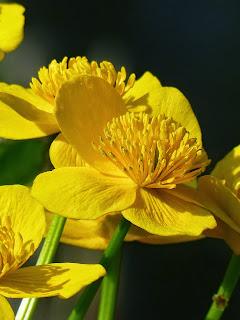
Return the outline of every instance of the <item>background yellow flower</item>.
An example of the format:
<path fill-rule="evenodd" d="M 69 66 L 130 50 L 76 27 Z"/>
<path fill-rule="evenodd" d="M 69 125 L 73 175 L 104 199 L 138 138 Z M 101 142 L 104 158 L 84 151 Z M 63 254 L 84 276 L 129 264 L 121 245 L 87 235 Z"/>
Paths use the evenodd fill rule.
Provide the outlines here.
<path fill-rule="evenodd" d="M 103 79 L 115 88 L 116 92 L 122 97 L 130 110 L 140 111 L 143 107 L 135 108 L 134 102 L 140 98 L 148 92 L 160 86 L 160 81 L 149 72 L 146 72 L 135 84 L 135 76 L 133 73 L 126 82 L 126 71 L 124 67 L 117 73 L 112 63 L 105 61 L 101 62 L 99 67 L 96 61 L 89 63 L 86 57 L 71 58 L 68 62 L 67 56 L 59 64 L 54 59 L 50 64 L 48 68 L 40 68 L 39 75 L 40 82 L 33 77 L 31 87 L 27 89 L 18 85 L 9 85 L 5 83 L 0 83 L 0 104 L 1 116 L 0 137 L 8 139 L 28 139 L 47 136 L 56 133 L 60 131 L 58 124 L 53 113 L 55 101 L 55 97 L 62 83 L 79 74 L 91 74 Z"/>
<path fill-rule="evenodd" d="M 40 266 L 20 268 L 39 246 L 45 231 L 46 224 L 44 210 L 41 204 L 31 197 L 30 190 L 26 187 L 18 185 L 12 186 L 0 186 L 0 252 L 0 295 L 11 298 L 40 297 L 58 296 L 62 298 L 68 298 L 78 292 L 83 287 L 105 275 L 105 269 L 99 265 L 86 265 L 70 263 L 58 263 Z M 0 308 L 0 316 L 4 316 L 8 306 L 7 304 L 5 309 Z M 5 300 L 1 297 L 0 304 L 6 304 Z"/>
<path fill-rule="evenodd" d="M 0 62 L 4 58 L 5 52 L 9 52 L 15 50 L 23 40 L 23 31 L 25 19 L 23 14 L 26 8 L 18 4 L 12 4 L 0 3 Z"/>

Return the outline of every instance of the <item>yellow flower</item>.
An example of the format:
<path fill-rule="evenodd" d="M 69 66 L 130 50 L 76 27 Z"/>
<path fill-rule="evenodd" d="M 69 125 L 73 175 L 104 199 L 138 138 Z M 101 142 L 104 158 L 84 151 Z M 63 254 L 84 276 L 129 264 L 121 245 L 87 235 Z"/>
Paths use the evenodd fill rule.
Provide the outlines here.
<path fill-rule="evenodd" d="M 203 233 L 207 236 L 224 239 L 230 247 L 236 254 L 240 254 L 240 191 L 240 145 L 239 145 L 226 155 L 222 160 L 218 162 L 211 174 L 199 178 L 198 183 L 198 190 L 191 190 L 193 189 L 184 190 L 184 196 L 182 191 L 176 190 L 179 196 L 183 196 L 186 200 L 202 206 L 208 210 L 214 215 L 217 222 L 217 227 L 211 230 L 207 230 Z"/>
<path fill-rule="evenodd" d="M 207 228 L 213 229 L 216 225 L 214 217 L 207 211 L 202 208 L 172 194 L 173 189 L 182 189 L 182 183 L 192 180 L 205 169 L 209 162 L 206 154 L 202 148 L 201 133 L 197 120 L 188 101 L 177 88 L 159 87 L 132 103 L 133 108 L 147 107 L 147 113 L 139 113 L 138 117 L 131 113 L 127 113 L 127 107 L 120 95 L 105 81 L 96 76 L 81 75 L 63 83 L 56 97 L 55 115 L 64 136 L 88 165 L 88 167 L 73 167 L 61 168 L 39 175 L 36 179 L 32 189 L 32 194 L 50 211 L 74 219 L 96 219 L 108 213 L 120 211 L 125 218 L 137 226 L 151 233 L 163 236 L 176 236 L 180 235 L 199 236 Z"/>
<path fill-rule="evenodd" d="M 10 305 L 6 299 L 2 296 L 0 294 L 0 319 L 3 320 L 14 320 L 15 318 L 14 313 Z"/>
<path fill-rule="evenodd" d="M 105 61 L 101 62 L 99 67 L 96 61 L 88 62 L 86 57 L 71 58 L 68 62 L 67 56 L 59 64 L 54 59 L 50 64 L 48 68 L 42 67 L 38 74 L 40 82 L 33 77 L 31 87 L 27 89 L 17 85 L 9 85 L 5 83 L 0 83 L 0 110 L 1 114 L 0 137 L 8 139 L 28 139 L 46 136 L 60 131 L 58 124 L 53 113 L 55 101 L 55 97 L 61 84 L 79 74 L 86 74 L 95 75 L 113 86 L 117 94 L 122 97 L 128 107 L 131 109 L 131 103 L 157 87 L 160 86 L 160 82 L 151 73 L 147 72 L 134 84 L 136 75 L 132 74 L 126 82 L 126 71 L 124 67 L 117 73 L 112 63 Z"/>
<path fill-rule="evenodd" d="M 44 210 L 41 204 L 31 197 L 29 188 L 22 186 L 17 185 L 13 186 L 0 186 L 0 209 L 1 207 L 0 220 L 0 304 L 5 305 L 10 310 L 1 295 L 10 298 L 37 297 L 41 297 L 58 296 L 62 298 L 69 298 L 77 292 L 83 287 L 92 282 L 105 275 L 105 269 L 99 265 L 83 265 L 71 263 L 58 263 L 40 266 L 20 268 L 39 246 L 46 228 L 46 224 Z M 0 318 L 4 317 L 4 312 L 11 313 L 4 308 L 0 308 Z"/>
<path fill-rule="evenodd" d="M 9 52 L 15 50 L 22 41 L 23 39 L 23 30 L 25 19 L 23 14 L 26 8 L 18 4 L 6 4 L 0 3 L 0 62 L 4 58 L 5 52 Z"/>

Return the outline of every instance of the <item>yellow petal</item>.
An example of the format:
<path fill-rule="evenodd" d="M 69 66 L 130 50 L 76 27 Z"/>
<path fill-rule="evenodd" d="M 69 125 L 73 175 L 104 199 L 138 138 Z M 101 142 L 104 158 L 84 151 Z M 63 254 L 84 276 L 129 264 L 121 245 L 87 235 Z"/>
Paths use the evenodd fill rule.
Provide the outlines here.
<path fill-rule="evenodd" d="M 26 8 L 18 4 L 0 4 L 0 47 L 3 51 L 8 52 L 15 50 L 21 42 L 23 38 L 23 30 L 25 19 L 23 14 Z"/>
<path fill-rule="evenodd" d="M 155 89 L 162 85 L 161 84 L 157 77 L 153 76 L 149 71 L 145 72 L 141 78 L 136 81 L 135 81 L 134 85 L 123 97 L 123 99 L 129 110 L 130 111 L 141 111 L 139 110 L 132 110 L 131 105 L 134 101 L 142 97 L 146 94 Z"/>
<path fill-rule="evenodd" d="M 239 213 L 240 209 L 240 201 L 224 184 L 224 182 L 212 176 L 206 176 L 200 177 L 198 181 L 198 190 L 191 189 L 185 186 L 179 186 L 178 188 L 171 190 L 171 193 L 180 198 L 185 200 L 199 205 L 205 208 L 209 211 L 215 216 L 223 221 L 236 231 L 240 233 L 240 217 Z"/>
<path fill-rule="evenodd" d="M 11 139 L 26 139 L 46 136 L 58 132 L 59 130 L 56 120 L 52 113 L 53 107 L 42 99 L 34 94 L 31 89 L 26 89 L 20 86 L 14 85 L 8 85 L 4 83 L 0 83 L 0 111 L 1 115 L 0 132 L 0 137 Z"/>
<path fill-rule="evenodd" d="M 127 109 L 122 99 L 115 89 L 110 84 L 98 77 L 85 75 L 75 77 L 67 82 L 63 83 L 57 94 L 56 101 L 55 114 L 62 132 L 65 137 L 72 145 L 87 163 L 103 172 L 116 175 L 117 171 L 121 177 L 123 174 L 117 167 L 99 153 L 95 151 L 92 146 L 92 142 L 99 145 L 99 136 L 103 134 L 103 127 L 107 125 L 107 122 L 112 120 L 113 117 L 117 117 L 125 113 Z"/>
<path fill-rule="evenodd" d="M 29 188 L 19 185 L 13 185 L 11 186 L 0 186 L 0 209 L 1 207 L 0 215 L 1 219 L 7 216 L 10 216 L 12 224 L 12 228 L 15 234 L 21 233 L 23 240 L 22 244 L 20 240 L 20 245 L 23 246 L 26 251 L 30 249 L 31 242 L 33 242 L 35 249 L 39 246 L 44 234 L 46 226 L 46 221 L 43 206 L 31 196 Z M 19 239 L 16 237 L 16 241 Z"/>
<path fill-rule="evenodd" d="M 0 93 L 0 101 L 7 106 L 16 111 L 19 115 L 28 120 L 34 122 L 46 124 L 55 125 L 56 121 L 54 115 L 51 113 L 46 112 L 39 109 L 27 101 L 23 99 L 7 93 L 1 92 Z"/>
<path fill-rule="evenodd" d="M 93 220 L 81 220 L 67 219 L 64 228 L 61 239 L 61 242 L 76 246 L 82 247 L 95 250 L 105 250 L 115 231 L 123 215 L 119 213 L 114 213 L 112 214 L 107 214 L 97 219 Z M 127 241 L 132 241 L 141 239 L 150 235 L 144 230 L 132 225 L 126 236 L 124 240 Z M 52 218 L 53 214 L 49 212 L 46 212 L 47 222 L 49 228 Z"/>
<path fill-rule="evenodd" d="M 10 305 L 6 299 L 2 296 L 0 294 L 0 320 L 14 320 L 15 318 L 14 313 Z"/>
<path fill-rule="evenodd" d="M 31 110 L 29 111 L 27 110 L 28 108 L 28 104 L 27 107 L 22 106 L 25 110 L 21 110 L 21 108 L 17 106 L 13 106 L 19 101 L 17 98 L 20 98 L 21 99 L 32 104 L 31 108 L 37 112 L 39 112 L 39 110 L 45 111 L 47 113 L 53 113 L 53 106 L 49 103 L 47 102 L 39 96 L 34 93 L 32 89 L 29 88 L 27 89 L 21 86 L 13 84 L 14 85 L 9 85 L 5 83 L 0 83 L 0 92 L 2 93 L 6 93 L 12 96 L 14 96 L 12 99 L 16 98 L 16 101 L 12 100 L 12 105 L 13 109 L 20 113 L 26 114 L 27 118 L 30 117 L 30 119 L 35 120 L 35 114 L 31 115 Z M 31 118 L 33 117 L 34 119 Z"/>
<path fill-rule="evenodd" d="M 147 94 L 141 98 L 132 103 L 132 108 L 138 108 L 142 107 L 147 106 L 146 112 L 153 116 L 157 116 L 160 114 L 164 114 L 168 117 L 172 117 L 174 121 L 178 122 L 187 129 L 190 133 L 190 138 L 196 138 L 201 144 L 201 131 L 196 117 L 187 98 L 177 89 L 172 87 L 160 87 L 160 86 L 156 89 L 151 91 Z"/>
<path fill-rule="evenodd" d="M 43 297 L 58 296 L 61 298 L 68 298 L 72 296 L 82 289 L 82 288 L 95 281 L 106 274 L 105 270 L 100 264 L 93 265 L 69 263 L 56 263 L 47 265 L 22 268 L 16 270 L 8 274 L 0 280 L 0 294 L 4 294 L 4 296 L 12 298 L 37 297 Z"/>
<path fill-rule="evenodd" d="M 47 210 L 58 214 L 68 218 L 79 219 L 95 219 L 107 213 L 121 210 L 130 206 L 135 201 L 136 186 L 130 179 L 106 176 L 102 175 L 95 169 L 87 168 L 67 167 L 69 168 L 61 168 L 41 174 L 35 179 L 32 189 L 32 195 L 42 203 Z"/>
<path fill-rule="evenodd" d="M 0 49 L 0 63 L 2 61 L 5 55 L 3 50 Z"/>
<path fill-rule="evenodd" d="M 202 234 L 203 230 L 210 228 L 214 228 L 216 224 L 215 220 L 211 214 L 207 211 L 198 206 L 180 199 L 166 192 L 153 189 L 145 189 L 141 188 L 137 194 L 135 203 L 128 209 L 122 211 L 123 216 L 137 226 L 144 229 L 153 234 L 164 236 L 175 236 L 179 234 L 193 236 L 198 236 Z"/>
<path fill-rule="evenodd" d="M 230 188 L 232 192 L 233 192 L 238 195 L 238 190 L 240 187 L 240 145 L 239 145 L 226 155 L 222 160 L 218 162 L 211 174 L 212 175 L 218 178 L 218 179 L 225 180 L 226 186 Z"/>
<path fill-rule="evenodd" d="M 216 217 L 217 225 L 217 227 L 211 230 L 209 229 L 205 231 L 204 230 L 204 235 L 208 237 L 223 239 L 225 240 L 225 241 L 237 256 L 238 255 L 240 254 L 240 233 L 231 228 L 231 227 L 220 219 Z"/>
<path fill-rule="evenodd" d="M 78 154 L 76 150 L 65 138 L 61 132 L 57 137 L 52 143 L 49 152 L 50 158 L 52 163 L 55 168 L 66 167 L 79 167 L 88 166 L 84 161 Z"/>
<path fill-rule="evenodd" d="M 144 238 L 139 239 L 140 242 L 148 244 L 156 245 L 169 244 L 180 243 L 184 242 L 195 241 L 201 239 L 205 237 L 204 235 L 196 236 L 190 236 L 179 234 L 180 235 L 169 236 L 165 237 L 167 236 L 150 235 Z"/>

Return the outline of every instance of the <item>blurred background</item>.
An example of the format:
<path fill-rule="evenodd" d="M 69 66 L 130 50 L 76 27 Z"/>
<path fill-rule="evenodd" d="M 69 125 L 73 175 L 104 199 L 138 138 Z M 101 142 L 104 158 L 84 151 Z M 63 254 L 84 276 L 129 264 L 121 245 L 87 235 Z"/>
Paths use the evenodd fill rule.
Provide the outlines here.
<path fill-rule="evenodd" d="M 32 76 L 36 77 L 40 67 L 47 66 L 54 59 L 61 61 L 63 57 L 87 56 L 89 60 L 107 60 L 112 62 L 118 70 L 121 66 L 125 66 L 128 74 L 135 73 L 138 79 L 147 69 L 157 76 L 164 86 L 174 86 L 181 90 L 189 100 L 201 126 L 205 148 L 212 161 L 207 173 L 211 171 L 219 160 L 234 147 L 239 144 L 239 122 L 240 110 L 239 106 L 240 46 L 240 2 L 232 0 L 193 1 L 161 0 L 147 1 L 137 0 L 121 1 L 98 1 L 94 0 L 64 1 L 59 0 L 19 1 L 26 9 L 26 20 L 24 41 L 15 52 L 7 54 L 0 66 L 0 82 L 13 83 L 28 87 Z M 116 316 L 116 320 L 175 319 L 182 320 L 203 319 L 211 303 L 211 298 L 217 290 L 232 252 L 222 240 L 205 239 L 190 243 L 161 246 L 153 246 L 136 243 L 124 244 L 121 276 Z M 49 169 L 47 150 L 50 144 L 50 138 L 25 141 L 0 141 L 0 184 L 29 184 L 39 172 Z M 66 319 L 77 297 L 66 300 L 51 298 L 41 300 L 34 315 L 33 320 L 52 319 Z M 76 262 L 93 263 L 97 262 L 101 253 L 60 244 L 55 262 Z M 222 317 L 226 320 L 239 318 L 240 286 L 238 285 L 229 306 Z M 86 320 L 94 320 L 97 316 L 97 298 L 87 314 Z M 16 311 L 18 301 L 12 299 Z M 29 263 L 34 264 L 34 256 Z"/>

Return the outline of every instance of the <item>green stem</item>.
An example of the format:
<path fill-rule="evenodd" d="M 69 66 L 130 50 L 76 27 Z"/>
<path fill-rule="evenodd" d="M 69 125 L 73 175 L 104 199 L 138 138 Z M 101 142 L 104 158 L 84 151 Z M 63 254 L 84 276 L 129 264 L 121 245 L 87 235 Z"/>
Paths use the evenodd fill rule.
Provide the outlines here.
<path fill-rule="evenodd" d="M 106 276 L 104 277 L 103 282 L 101 288 L 101 295 L 98 314 L 98 320 L 113 320 L 114 318 L 116 301 L 117 299 L 118 288 L 119 282 L 119 278 L 121 266 L 121 249 L 116 253 L 115 258 L 110 267 L 108 271 Z"/>
<path fill-rule="evenodd" d="M 116 254 L 120 249 L 123 241 L 131 225 L 131 223 L 123 217 L 118 226 L 108 246 L 104 252 L 99 262 L 104 268 L 108 271 L 111 264 Z M 99 279 L 85 288 L 81 295 L 70 316 L 67 320 L 82 320 L 84 317 L 101 283 L 103 278 Z"/>
<path fill-rule="evenodd" d="M 223 280 L 216 295 L 213 298 L 213 302 L 206 316 L 205 320 L 216 320 L 220 319 L 226 307 L 239 278 L 240 274 L 240 256 L 235 256 L 237 255 L 233 254 L 224 276 Z"/>
<path fill-rule="evenodd" d="M 39 256 L 36 265 L 44 265 L 52 262 L 54 258 L 57 249 L 62 233 L 66 220 L 66 218 L 60 216 L 55 214 L 52 219 L 50 227 Z M 21 303 L 19 307 L 18 311 L 16 315 L 16 320 L 30 320 L 32 317 L 38 302 L 38 298 L 24 298 Z"/>

